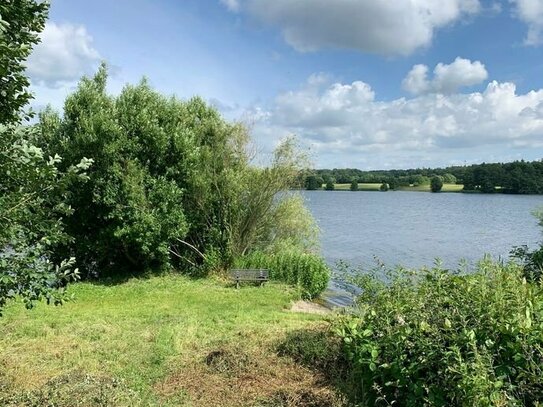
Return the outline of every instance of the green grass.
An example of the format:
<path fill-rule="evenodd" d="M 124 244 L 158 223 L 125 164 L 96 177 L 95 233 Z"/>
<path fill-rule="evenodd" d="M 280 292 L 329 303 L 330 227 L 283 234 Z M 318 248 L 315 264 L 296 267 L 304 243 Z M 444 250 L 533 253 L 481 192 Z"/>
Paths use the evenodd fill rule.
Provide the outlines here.
<path fill-rule="evenodd" d="M 381 184 L 373 183 L 359 183 L 358 186 L 358 190 L 361 191 L 379 191 Z M 347 184 L 334 184 L 335 190 L 350 190 L 350 188 L 351 184 L 349 183 Z"/>
<path fill-rule="evenodd" d="M 379 183 L 358 183 L 358 191 L 379 191 L 381 184 Z M 399 187 L 398 190 L 403 191 L 430 192 L 430 185 L 422 185 L 420 186 Z M 453 184 L 444 184 L 441 192 L 461 192 L 463 188 L 463 185 Z M 335 190 L 350 190 L 351 184 L 335 184 Z"/>
<path fill-rule="evenodd" d="M 421 185 L 419 186 L 400 187 L 399 190 L 406 191 L 429 192 L 431 192 L 430 185 Z M 443 186 L 441 192 L 461 192 L 463 189 L 463 185 L 461 184 L 443 184 Z"/>
<path fill-rule="evenodd" d="M 277 392 L 296 392 L 300 388 L 322 388 L 310 372 L 286 358 L 279 357 L 275 351 L 276 344 L 292 331 L 323 326 L 322 316 L 293 313 L 287 310 L 291 301 L 298 298 L 296 292 L 285 285 L 270 283 L 262 287 L 245 286 L 237 290 L 227 283 L 211 279 L 194 280 L 178 275 L 168 275 L 146 279 L 132 279 L 116 285 L 73 284 L 70 289 L 77 299 L 60 307 L 39 304 L 30 312 L 18 303 L 10 303 L 0 321 L 0 405 L 74 405 L 77 399 L 85 405 L 252 405 L 259 400 L 276 397 Z M 255 384 L 245 392 L 235 391 L 242 377 L 246 382 L 261 376 L 263 384 Z"/>

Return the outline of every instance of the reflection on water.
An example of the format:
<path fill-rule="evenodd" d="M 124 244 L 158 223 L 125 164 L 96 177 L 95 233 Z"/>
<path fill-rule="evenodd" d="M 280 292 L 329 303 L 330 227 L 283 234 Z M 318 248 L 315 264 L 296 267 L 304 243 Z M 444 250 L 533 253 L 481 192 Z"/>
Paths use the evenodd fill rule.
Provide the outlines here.
<path fill-rule="evenodd" d="M 375 257 L 389 266 L 400 265 L 411 267 L 432 266 L 438 257 L 446 268 L 456 268 L 462 259 L 472 265 L 486 253 L 493 257 L 506 259 L 512 246 L 527 245 L 533 248 L 542 240 L 542 233 L 537 221 L 531 214 L 533 210 L 543 205 L 543 196 L 494 195 L 450 193 L 392 192 L 303 191 L 307 204 L 321 228 L 321 242 L 322 252 L 329 264 L 333 266 L 339 259 L 368 268 L 375 266 Z M 342 305 L 345 301 L 337 296 L 338 291 L 332 282 L 330 288 L 332 292 L 331 301 Z"/>

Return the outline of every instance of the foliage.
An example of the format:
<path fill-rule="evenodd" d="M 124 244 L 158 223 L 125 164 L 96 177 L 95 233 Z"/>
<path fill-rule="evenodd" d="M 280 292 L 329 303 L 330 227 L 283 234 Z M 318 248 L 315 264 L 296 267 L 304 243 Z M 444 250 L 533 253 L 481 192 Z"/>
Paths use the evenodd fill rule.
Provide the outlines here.
<path fill-rule="evenodd" d="M 532 251 L 529 250 L 528 246 L 524 245 L 522 246 L 514 247 L 510 254 L 511 258 L 515 259 L 523 267 L 525 278 L 531 281 L 541 281 L 543 274 L 543 245 L 537 249 Z M 543 226 L 543 208 L 534 211 L 533 214 L 539 221 L 539 225 Z"/>
<path fill-rule="evenodd" d="M 318 176 L 314 175 L 310 175 L 305 178 L 305 188 L 308 190 L 314 190 L 321 189 L 322 185 L 324 182 L 322 178 Z"/>
<path fill-rule="evenodd" d="M 445 183 L 450 184 L 454 184 L 457 182 L 457 178 L 452 174 L 450 173 L 446 173 L 442 175 L 443 181 Z"/>
<path fill-rule="evenodd" d="M 432 192 L 440 192 L 443 186 L 443 181 L 442 177 L 438 176 L 435 176 L 431 178 L 431 182 L 430 187 Z"/>
<path fill-rule="evenodd" d="M 29 309 L 39 298 L 46 298 L 48 303 L 61 304 L 67 297 L 63 287 L 78 276 L 73 259 L 59 259 L 56 263 L 52 262 L 52 253 L 55 247 L 69 239 L 62 224 L 73 211 L 65 202 L 69 187 L 85 179 L 84 172 L 92 162 L 84 157 L 59 172 L 61 158 L 55 154 L 48 156 L 36 144 L 37 129 L 33 127 L 20 125 L 25 117 L 21 111 L 31 97 L 27 90 L 28 80 L 24 74 L 24 62 L 38 38 L 38 32 L 43 29 L 48 9 L 47 3 L 23 0 L 0 3 L 0 139 L 0 238 L 0 314 L 8 298 L 21 296 Z"/>
<path fill-rule="evenodd" d="M 51 261 L 54 248 L 70 239 L 64 230 L 63 223 L 73 210 L 64 203 L 71 185 L 80 185 L 86 178 L 84 172 L 92 162 L 84 158 L 76 166 L 71 166 L 61 173 L 57 167 L 61 161 L 60 156 L 46 157 L 42 150 L 32 144 L 32 140 L 36 132 L 36 128 L 16 128 L 10 127 L 0 129 L 2 144 L 0 152 L 0 217 L 2 225 L 0 232 L 0 311 L 8 298 L 12 298 L 18 295 L 23 297 L 28 308 L 32 306 L 33 302 L 43 297 L 50 303 L 61 304 L 65 298 L 64 287 L 66 283 L 78 277 L 77 270 L 73 268 L 75 259 L 64 260 L 60 259 L 56 264 Z"/>
<path fill-rule="evenodd" d="M 505 265 L 484 259 L 472 273 L 464 274 L 446 271 L 437 266 L 430 270 L 410 271 L 402 269 L 378 271 L 362 276 L 355 281 L 362 291 L 357 301 L 358 307 L 354 315 L 343 318 L 338 323 L 337 332 L 344 341 L 344 352 L 353 364 L 352 374 L 359 383 L 359 397 L 368 405 L 444 406 L 448 405 L 471 406 L 502 406 L 507 405 L 534 406 L 543 399 L 543 291 L 541 285 L 527 282 L 520 267 L 512 263 Z"/>
<path fill-rule="evenodd" d="M 280 143 L 274 152 L 271 162 L 263 168 L 247 167 L 239 170 L 240 176 L 235 184 L 230 187 L 238 193 L 232 194 L 231 203 L 228 209 L 229 215 L 227 223 L 230 245 L 230 251 L 234 257 L 245 255 L 251 251 L 260 250 L 276 251 L 282 247 L 296 247 L 303 250 L 310 250 L 317 245 L 318 229 L 311 214 L 304 205 L 303 199 L 300 195 L 285 192 L 292 188 L 300 187 L 297 175 L 308 167 L 308 162 L 306 156 L 298 147 L 294 138 L 287 138 Z"/>
<path fill-rule="evenodd" d="M 327 287 L 330 276 L 330 271 L 324 260 L 320 256 L 295 250 L 283 250 L 277 253 L 253 252 L 246 256 L 236 259 L 236 267 L 241 268 L 260 268 L 269 270 L 271 279 L 285 282 L 300 287 L 302 298 L 313 298 L 319 295 Z"/>
<path fill-rule="evenodd" d="M 261 167 L 249 164 L 256 158 L 249 155 L 247 129 L 241 125 L 227 123 L 216 110 L 197 97 L 187 101 L 164 97 L 149 87 L 145 79 L 136 86 L 126 86 L 117 98 L 106 94 L 107 71 L 104 65 L 93 78 L 83 78 L 75 92 L 67 98 L 62 118 L 49 108 L 40 116 L 41 142 L 50 153 L 63 155 L 66 166 L 90 154 L 95 160 L 86 187 L 70 189 L 69 202 L 77 211 L 68 222 L 68 231 L 74 239 L 60 254 L 75 255 L 87 274 L 116 273 L 123 269 L 134 271 L 150 268 L 168 268 L 176 265 L 200 274 L 229 266 L 233 258 L 257 250 L 276 251 L 283 247 L 307 250 L 315 247 L 318 231 L 301 198 L 283 192 L 301 186 L 299 174 L 307 170 L 308 161 L 293 138 L 287 138 L 278 145 L 270 161 Z"/>
<path fill-rule="evenodd" d="M 525 278 L 531 281 L 538 281 L 542 278 L 543 274 L 543 246 L 531 252 L 526 245 L 522 246 L 518 246 L 513 248 L 510 253 L 510 257 L 518 261 L 523 268 Z"/>
<path fill-rule="evenodd" d="M 392 190 L 398 187 L 429 185 L 432 176 L 442 176 L 445 184 L 464 184 L 466 192 L 474 190 L 487 193 L 501 192 L 515 194 L 543 194 L 543 160 L 528 162 L 522 160 L 508 163 L 485 163 L 466 166 L 455 166 L 444 168 L 422 168 L 399 170 L 388 170 L 366 171 L 348 168 L 342 169 L 319 169 L 312 172 L 316 176 L 321 176 L 324 180 L 335 179 L 338 184 L 350 183 L 353 179 L 357 179 L 359 183 L 380 183 L 387 182 Z"/>
<path fill-rule="evenodd" d="M 318 249 L 320 243 L 319 241 L 320 231 L 309 209 L 305 205 L 304 197 L 295 193 L 283 193 L 280 198 L 276 197 L 268 221 L 270 223 L 261 229 L 267 231 L 263 236 L 264 238 L 257 241 L 252 245 L 251 249 L 255 251 L 264 250 L 269 252 L 278 253 L 284 250 L 288 251 L 293 249 L 307 253 L 311 253 Z"/>
<path fill-rule="evenodd" d="M 39 43 L 39 33 L 44 29 L 49 7 L 49 3 L 33 0 L 18 0 L 0 2 L 0 125 L 20 123 L 22 118 L 21 111 L 32 97 L 31 93 L 28 91 L 29 81 L 25 73 L 25 62 L 32 50 L 33 45 Z"/>
<path fill-rule="evenodd" d="M 137 87 L 126 87 L 118 98 L 111 98 L 105 92 L 107 73 L 103 65 L 93 79 L 83 78 L 76 91 L 67 98 L 62 119 L 50 109 L 41 114 L 41 140 L 44 148 L 52 154 L 58 154 L 64 157 L 62 166 L 69 166 L 87 156 L 93 156 L 94 164 L 89 172 L 89 180 L 84 187 L 77 185 L 70 189 L 68 203 L 77 211 L 67 222 L 67 230 L 73 239 L 61 254 L 75 256 L 86 273 L 95 273 L 99 270 L 123 266 L 127 263 L 136 268 L 155 263 L 161 265 L 168 263 L 170 243 L 175 239 L 184 237 L 187 230 L 184 214 L 181 208 L 182 189 L 172 180 L 174 169 L 167 164 L 174 158 L 167 154 L 178 150 L 172 136 L 182 131 L 175 126 L 176 119 L 171 114 L 171 109 L 175 109 L 175 101 L 166 99 L 151 91 L 144 81 Z"/>
<path fill-rule="evenodd" d="M 385 192 L 389 190 L 389 185 L 386 183 L 382 183 L 379 189 L 381 190 L 379 191 L 383 191 Z"/>
<path fill-rule="evenodd" d="M 351 183 L 350 188 L 351 191 L 358 191 L 358 182 L 357 180 L 353 180 Z"/>
<path fill-rule="evenodd" d="M 329 179 L 326 183 L 325 186 L 325 190 L 329 190 L 328 191 L 336 189 L 335 188 L 335 187 L 333 179 Z"/>

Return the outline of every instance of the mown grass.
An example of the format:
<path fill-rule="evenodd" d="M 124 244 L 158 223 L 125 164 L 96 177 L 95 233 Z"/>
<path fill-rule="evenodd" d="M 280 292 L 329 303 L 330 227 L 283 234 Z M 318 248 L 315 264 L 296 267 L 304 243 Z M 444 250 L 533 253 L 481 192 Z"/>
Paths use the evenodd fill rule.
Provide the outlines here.
<path fill-rule="evenodd" d="M 462 192 L 464 186 L 461 184 L 443 184 L 443 186 L 440 192 Z M 430 185 L 420 185 L 418 186 L 400 187 L 399 190 L 406 191 L 429 192 L 431 192 Z"/>
<path fill-rule="evenodd" d="M 28 311 L 19 303 L 10 303 L 0 321 L 0 405 L 182 405 L 193 406 L 278 405 L 276 401 L 295 400 L 303 389 L 313 391 L 315 396 L 336 399 L 334 390 L 326 386 L 319 375 L 276 353 L 277 344 L 293 331 L 321 327 L 326 323 L 321 316 L 288 312 L 289 303 L 298 297 L 296 291 L 284 285 L 271 283 L 261 287 L 246 286 L 237 290 L 227 283 L 216 280 L 194 280 L 178 275 L 167 275 L 145 279 L 132 279 L 120 284 L 102 285 L 87 283 L 73 284 L 70 289 L 77 299 L 60 307 L 38 304 L 34 310 Z"/>
<path fill-rule="evenodd" d="M 381 184 L 379 183 L 358 183 L 358 191 L 379 191 Z M 399 187 L 398 190 L 403 191 L 430 192 L 430 185 L 421 185 L 419 186 L 413 186 Z M 463 189 L 463 185 L 453 184 L 444 184 L 442 188 L 441 192 L 461 192 Z M 334 184 L 335 190 L 350 190 L 351 184 Z"/>
<path fill-rule="evenodd" d="M 381 184 L 373 183 L 359 183 L 358 186 L 358 190 L 361 191 L 379 191 Z M 336 190 L 350 190 L 351 184 L 349 183 L 347 184 L 334 184 L 335 191 Z"/>

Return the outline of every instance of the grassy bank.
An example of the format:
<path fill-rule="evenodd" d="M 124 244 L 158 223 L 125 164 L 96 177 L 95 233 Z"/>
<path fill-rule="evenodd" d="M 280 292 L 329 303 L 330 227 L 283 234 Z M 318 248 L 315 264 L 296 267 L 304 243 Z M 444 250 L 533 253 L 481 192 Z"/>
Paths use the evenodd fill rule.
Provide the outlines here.
<path fill-rule="evenodd" d="M 358 190 L 361 191 L 379 191 L 380 189 L 381 184 L 373 183 L 359 183 L 358 186 Z M 337 190 L 350 190 L 351 184 L 349 183 L 347 184 L 334 184 L 334 189 Z"/>
<path fill-rule="evenodd" d="M 358 183 L 358 191 L 379 191 L 381 184 L 379 183 Z M 399 187 L 398 190 L 403 191 L 430 192 L 430 185 L 421 185 L 419 186 Z M 442 188 L 441 192 L 461 192 L 463 188 L 463 185 L 455 184 L 444 184 Z M 351 184 L 334 184 L 335 190 L 350 190 Z"/>
<path fill-rule="evenodd" d="M 191 280 L 177 274 L 146 279 L 132 279 L 120 284 L 104 285 L 81 283 L 69 287 L 77 299 L 61 307 L 55 307 L 39 304 L 33 311 L 26 311 L 20 303 L 10 304 L 0 322 L 0 405 L 83 405 L 185 405 L 189 406 L 294 405 L 309 392 L 316 397 L 335 397 L 319 375 L 297 364 L 292 359 L 276 354 L 277 343 L 294 331 L 322 326 L 325 322 L 321 316 L 288 312 L 291 301 L 297 298 L 296 292 L 288 286 L 272 283 L 262 287 L 243 287 L 238 291 L 227 283 L 210 280 Z"/>
<path fill-rule="evenodd" d="M 431 192 L 430 185 L 421 185 L 419 186 L 400 187 L 398 190 L 405 191 L 429 192 Z M 443 186 L 440 192 L 462 192 L 464 186 L 460 184 L 443 184 Z"/>

